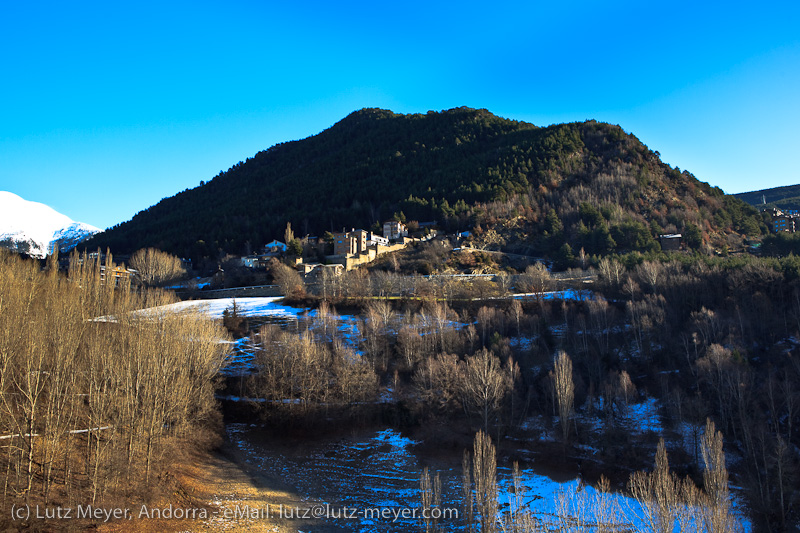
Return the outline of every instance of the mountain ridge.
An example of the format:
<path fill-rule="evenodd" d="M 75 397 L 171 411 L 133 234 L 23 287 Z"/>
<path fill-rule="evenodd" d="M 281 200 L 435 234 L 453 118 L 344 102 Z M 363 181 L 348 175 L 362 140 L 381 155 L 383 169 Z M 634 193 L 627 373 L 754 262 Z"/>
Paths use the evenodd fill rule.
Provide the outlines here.
<path fill-rule="evenodd" d="M 7 191 L 0 191 L 0 246 L 38 258 L 44 258 L 57 246 L 62 253 L 68 251 L 92 235 L 101 231 L 100 229 L 84 223 L 76 222 L 43 203 L 26 200 L 15 194 Z"/>
<path fill-rule="evenodd" d="M 288 221 L 299 236 L 359 226 L 368 228 L 402 211 L 409 219 L 438 221 L 446 230 L 491 225 L 501 217 L 523 217 L 525 229 L 516 236 L 517 245 L 547 254 L 565 243 L 597 253 L 653 249 L 658 231 L 691 233 L 694 246 L 716 246 L 728 239 L 763 233 L 763 224 L 754 209 L 691 175 L 663 163 L 658 155 L 617 125 L 588 121 L 541 127 L 524 122 L 498 117 L 486 110 L 463 108 L 409 115 L 373 108 L 357 110 L 318 134 L 299 140 L 277 144 L 236 164 L 209 181 L 165 199 L 91 240 L 87 246 L 109 246 L 119 254 L 149 245 L 186 257 L 215 257 L 225 253 L 243 253 L 281 235 Z M 597 214 L 580 209 L 583 203 L 599 210 Z"/>
<path fill-rule="evenodd" d="M 755 207 L 760 208 L 770 208 L 774 207 L 782 209 L 800 210 L 800 184 L 770 188 L 734 194 L 738 198 Z"/>

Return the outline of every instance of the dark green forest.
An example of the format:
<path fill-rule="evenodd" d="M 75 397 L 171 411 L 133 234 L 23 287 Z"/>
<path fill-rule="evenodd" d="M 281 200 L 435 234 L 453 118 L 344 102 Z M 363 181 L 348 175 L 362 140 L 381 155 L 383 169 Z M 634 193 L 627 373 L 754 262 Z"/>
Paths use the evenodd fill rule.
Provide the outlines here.
<path fill-rule="evenodd" d="M 583 249 L 593 254 L 656 250 L 659 232 L 683 232 L 688 247 L 707 250 L 738 247 L 746 236 L 759 236 L 767 230 L 756 210 L 723 191 L 697 180 L 691 173 L 664 164 L 656 153 L 618 126 L 591 121 L 541 127 L 496 116 L 485 110 L 459 108 L 446 111 L 406 115 L 378 109 L 361 109 L 316 136 L 277 145 L 235 165 L 206 182 L 168 198 L 88 241 L 86 248 L 107 247 L 122 254 L 150 246 L 196 260 L 246 252 L 282 235 L 288 221 L 299 235 L 316 235 L 346 227 L 370 227 L 401 212 L 408 220 L 437 221 L 444 230 L 502 229 L 500 222 L 514 221 L 515 231 L 504 234 L 502 245 L 548 256 Z"/>

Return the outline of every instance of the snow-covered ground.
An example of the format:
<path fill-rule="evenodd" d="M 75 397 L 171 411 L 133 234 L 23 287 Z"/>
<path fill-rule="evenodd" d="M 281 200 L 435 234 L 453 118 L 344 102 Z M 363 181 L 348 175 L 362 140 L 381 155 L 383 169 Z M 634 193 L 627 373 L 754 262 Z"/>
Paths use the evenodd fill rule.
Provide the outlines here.
<path fill-rule="evenodd" d="M 246 297 L 244 298 L 231 298 L 211 299 L 189 300 L 167 305 L 141 310 L 140 314 L 156 314 L 172 312 L 198 311 L 210 317 L 219 319 L 223 318 L 225 310 L 231 311 L 235 301 L 238 315 L 248 317 L 257 316 L 292 317 L 296 318 L 306 310 L 279 304 L 283 297 Z"/>
<path fill-rule="evenodd" d="M 355 315 L 346 315 L 332 314 L 329 316 L 335 320 L 335 327 L 340 338 L 347 344 L 354 348 L 357 347 L 363 337 L 360 328 L 360 320 Z M 320 334 L 320 328 L 315 326 L 313 320 L 319 320 L 319 315 L 318 310 L 310 310 L 307 314 L 308 319 L 312 320 L 311 329 L 316 329 L 316 333 Z M 332 340 L 329 337 L 325 340 Z"/>
<path fill-rule="evenodd" d="M 221 374 L 227 376 L 241 376 L 250 374 L 253 367 L 253 360 L 255 356 L 256 347 L 254 346 L 250 337 L 244 337 L 233 341 L 224 341 L 231 344 L 231 350 L 230 350 L 224 366 L 221 370 Z"/>
<path fill-rule="evenodd" d="M 525 351 L 531 349 L 535 344 L 537 342 L 538 336 L 534 337 L 527 336 L 523 337 L 511 337 L 509 340 L 509 344 L 513 347 L 517 349 Z"/>

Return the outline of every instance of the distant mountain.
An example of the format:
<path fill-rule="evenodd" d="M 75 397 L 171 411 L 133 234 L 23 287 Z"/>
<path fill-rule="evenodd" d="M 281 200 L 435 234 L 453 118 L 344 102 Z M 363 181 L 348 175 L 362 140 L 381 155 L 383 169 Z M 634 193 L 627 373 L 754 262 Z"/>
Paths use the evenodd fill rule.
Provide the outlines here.
<path fill-rule="evenodd" d="M 689 246 L 709 248 L 735 245 L 746 234 L 757 236 L 766 230 L 756 210 L 691 175 L 663 163 L 658 155 L 618 126 L 591 121 L 542 127 L 496 116 L 486 110 L 461 108 L 408 116 L 381 109 L 364 109 L 353 113 L 316 136 L 272 146 L 193 189 L 187 189 L 137 214 L 134 218 L 94 237 L 86 247 L 109 247 L 116 253 L 127 253 L 149 245 L 187 258 L 218 257 L 226 253 L 241 254 L 282 235 L 288 221 L 298 236 L 355 227 L 371 228 L 400 212 L 410 220 L 434 221 L 447 230 L 478 228 L 493 239 L 492 228 L 506 225 L 495 245 L 549 255 L 568 244 L 576 254 L 580 248 L 597 254 L 656 249 L 658 232 L 683 232 Z"/>
<path fill-rule="evenodd" d="M 794 185 L 778 187 L 749 192 L 735 194 L 736 197 L 758 208 L 767 208 L 776 207 L 781 209 L 794 210 L 800 210 L 800 184 Z"/>
<path fill-rule="evenodd" d="M 61 252 L 70 250 L 84 240 L 101 231 L 97 228 L 83 223 L 78 223 L 44 204 L 25 200 L 17 195 L 6 191 L 0 191 L 0 246 L 35 257 L 43 258 L 57 246 Z"/>

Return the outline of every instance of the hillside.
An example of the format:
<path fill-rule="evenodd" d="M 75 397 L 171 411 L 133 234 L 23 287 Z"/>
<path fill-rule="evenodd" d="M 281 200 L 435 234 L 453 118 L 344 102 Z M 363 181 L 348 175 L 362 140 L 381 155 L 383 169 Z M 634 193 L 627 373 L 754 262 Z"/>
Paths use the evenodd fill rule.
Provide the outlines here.
<path fill-rule="evenodd" d="M 742 234 L 759 235 L 764 230 L 755 210 L 729 195 L 661 162 L 658 155 L 618 126 L 591 121 L 540 127 L 495 116 L 486 110 L 459 109 L 406 116 L 374 108 L 354 112 L 327 130 L 306 139 L 279 144 L 237 164 L 198 187 L 166 199 L 89 241 L 88 246 L 110 247 L 119 254 L 150 245 L 188 258 L 217 257 L 221 252 L 240 253 L 282 235 L 287 222 L 291 222 L 296 234 L 316 234 L 345 227 L 369 227 L 402 211 L 408 219 L 435 220 L 450 230 L 478 226 L 479 232 L 513 219 L 513 230 L 505 231 L 500 243 L 546 254 L 559 250 L 566 241 L 574 250 L 584 247 L 589 254 L 653 249 L 658 232 L 684 232 L 691 247 L 736 244 Z"/>
<path fill-rule="evenodd" d="M 769 208 L 776 207 L 781 209 L 800 210 L 800 184 L 735 194 L 736 197 L 749 204 L 758 208 Z"/>

